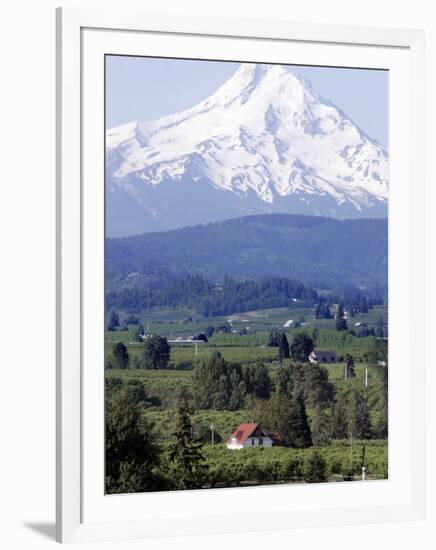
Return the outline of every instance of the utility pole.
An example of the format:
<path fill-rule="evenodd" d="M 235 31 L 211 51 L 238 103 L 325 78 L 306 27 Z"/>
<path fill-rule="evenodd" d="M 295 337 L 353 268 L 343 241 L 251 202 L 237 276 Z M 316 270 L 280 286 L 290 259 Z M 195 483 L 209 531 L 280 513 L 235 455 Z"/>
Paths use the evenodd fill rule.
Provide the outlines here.
<path fill-rule="evenodd" d="M 369 387 L 368 386 L 368 366 L 366 366 L 365 369 L 365 388 Z"/>
<path fill-rule="evenodd" d="M 211 440 L 213 446 L 214 444 L 214 423 L 212 423 L 210 424 L 211 434 Z"/>

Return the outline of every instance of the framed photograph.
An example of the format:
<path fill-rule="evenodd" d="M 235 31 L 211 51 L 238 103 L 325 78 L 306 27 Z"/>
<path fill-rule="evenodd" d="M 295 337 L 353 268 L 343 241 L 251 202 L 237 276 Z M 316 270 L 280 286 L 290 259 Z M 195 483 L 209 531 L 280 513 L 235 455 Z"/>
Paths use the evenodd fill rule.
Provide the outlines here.
<path fill-rule="evenodd" d="M 283 529 L 423 518 L 424 510 L 424 336 L 417 320 L 424 308 L 424 36 L 420 31 L 311 25 L 288 21 L 178 17 L 148 13 L 67 9 L 58 9 L 57 70 L 57 220 L 58 265 L 57 280 L 57 539 L 66 542 Z"/>

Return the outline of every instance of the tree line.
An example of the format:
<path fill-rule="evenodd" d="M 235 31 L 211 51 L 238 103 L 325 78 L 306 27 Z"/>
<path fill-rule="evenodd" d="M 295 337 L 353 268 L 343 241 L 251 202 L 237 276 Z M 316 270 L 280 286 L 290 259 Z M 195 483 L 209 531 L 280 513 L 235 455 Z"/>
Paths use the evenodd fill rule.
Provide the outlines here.
<path fill-rule="evenodd" d="M 221 284 L 213 283 L 201 275 L 177 275 L 169 273 L 163 273 L 156 277 L 147 277 L 138 285 L 132 287 L 108 291 L 106 295 L 106 306 L 108 310 L 121 310 L 131 313 L 139 313 L 155 307 L 185 307 L 194 309 L 205 317 L 219 316 L 259 309 L 289 306 L 292 299 L 298 299 L 302 306 L 311 306 L 317 301 L 317 294 L 316 290 L 297 281 L 285 278 L 272 278 L 259 281 L 245 280 L 237 280 L 226 276 Z"/>

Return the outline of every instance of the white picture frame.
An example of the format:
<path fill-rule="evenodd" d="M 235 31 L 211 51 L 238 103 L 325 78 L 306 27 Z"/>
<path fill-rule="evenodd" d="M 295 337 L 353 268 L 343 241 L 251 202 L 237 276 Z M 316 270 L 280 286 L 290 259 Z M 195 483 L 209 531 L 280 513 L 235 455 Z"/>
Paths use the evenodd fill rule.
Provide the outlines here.
<path fill-rule="evenodd" d="M 401 310 L 412 306 L 412 287 L 416 303 L 425 304 L 424 287 L 424 33 L 419 31 L 327 25 L 302 24 L 286 20 L 267 20 L 173 16 L 147 12 L 128 13 L 124 10 L 60 8 L 57 12 L 57 410 L 57 541 L 64 542 L 129 539 L 172 535 L 221 533 L 419 519 L 424 517 L 424 388 L 425 366 L 423 333 L 415 325 L 400 322 Z M 89 396 L 92 391 L 101 396 L 103 381 L 98 388 L 100 371 L 83 367 L 101 356 L 101 346 L 89 344 L 88 329 L 98 335 L 102 279 L 102 186 L 83 184 L 101 179 L 103 159 L 100 155 L 103 136 L 98 137 L 103 109 L 102 82 L 93 64 L 110 47 L 110 53 L 143 47 L 140 43 L 145 35 L 153 38 L 146 47 L 161 48 L 194 47 L 189 41 L 202 40 L 218 59 L 237 42 L 239 60 L 246 40 L 262 45 L 264 62 L 272 55 L 281 57 L 283 48 L 307 45 L 314 48 L 308 55 L 318 55 L 328 46 L 340 51 L 348 49 L 370 59 L 378 47 L 380 63 L 398 65 L 398 83 L 406 84 L 401 101 L 407 112 L 400 128 L 391 119 L 391 130 L 407 128 L 405 137 L 396 130 L 390 142 L 396 160 L 391 168 L 401 185 L 390 206 L 390 233 L 401 235 L 390 248 L 389 261 L 398 274 L 394 285 L 390 272 L 390 314 L 402 353 L 398 352 L 398 368 L 390 380 L 390 415 L 402 415 L 405 444 L 400 443 L 400 425 L 392 426 L 394 441 L 393 473 L 388 481 L 377 485 L 341 484 L 338 488 L 300 486 L 296 505 L 289 506 L 289 494 L 281 488 L 232 489 L 152 495 L 104 496 L 95 480 L 100 467 L 102 473 L 103 412 L 98 400 L 94 412 Z M 400 309 L 391 300 L 391 292 L 404 296 Z M 402 403 L 392 403 L 391 391 L 402 398 Z M 301 488 L 305 490 L 313 504 L 305 504 Z M 332 495 L 333 489 L 342 492 L 336 500 Z M 239 511 L 232 510 L 232 501 Z"/>

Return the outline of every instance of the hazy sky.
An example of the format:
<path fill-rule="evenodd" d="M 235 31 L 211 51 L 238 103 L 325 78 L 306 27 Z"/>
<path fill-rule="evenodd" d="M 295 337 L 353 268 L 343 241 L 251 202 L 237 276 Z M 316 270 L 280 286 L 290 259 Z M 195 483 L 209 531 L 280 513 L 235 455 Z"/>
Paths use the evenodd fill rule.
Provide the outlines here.
<path fill-rule="evenodd" d="M 211 94 L 237 70 L 239 63 L 121 56 L 106 56 L 106 126 L 110 128 L 135 120 L 145 121 L 157 119 L 161 116 L 191 107 Z M 289 70 L 309 80 L 318 94 L 331 101 L 365 132 L 386 147 L 388 142 L 388 72 L 368 69 L 345 69 L 289 65 Z"/>

